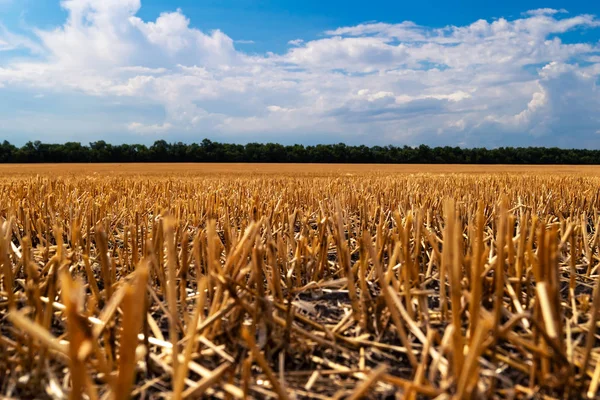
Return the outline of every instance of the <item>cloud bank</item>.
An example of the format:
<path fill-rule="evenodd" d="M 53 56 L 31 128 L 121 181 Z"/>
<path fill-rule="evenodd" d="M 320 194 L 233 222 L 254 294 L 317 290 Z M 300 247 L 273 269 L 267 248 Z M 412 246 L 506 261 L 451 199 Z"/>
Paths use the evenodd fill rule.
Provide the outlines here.
<path fill-rule="evenodd" d="M 145 21 L 136 15 L 142 6 L 140 0 L 66 0 L 61 3 L 68 16 L 63 25 L 53 30 L 35 29 L 29 37 L 17 35 L 0 26 L 0 90 L 23 91 L 46 94 L 45 98 L 61 95 L 78 96 L 153 110 L 126 114 L 121 124 L 109 126 L 142 138 L 153 137 L 189 141 L 209 136 L 223 140 L 274 140 L 287 143 L 312 141 L 327 142 L 417 144 L 480 146 L 519 145 L 556 145 L 566 147 L 600 147 L 600 92 L 598 88 L 600 73 L 600 43 L 563 41 L 560 36 L 570 31 L 600 29 L 600 20 L 591 15 L 572 15 L 563 10 L 544 9 L 525 11 L 519 19 L 476 20 L 469 25 L 432 28 L 406 21 L 395 24 L 373 23 L 342 27 L 325 32 L 316 40 L 292 38 L 285 53 L 249 54 L 235 47 L 251 41 L 236 41 L 220 30 L 205 32 L 195 29 L 182 10 L 162 13 L 155 21 Z M 82 137 L 82 141 L 97 139 L 97 127 L 92 137 Z M 28 55 L 12 56 L 16 49 Z M 76 127 L 81 132 L 87 132 L 85 125 Z M 4 129 L 11 128 L 10 121 L 5 121 Z M 35 124 L 35 114 L 28 119 Z"/>

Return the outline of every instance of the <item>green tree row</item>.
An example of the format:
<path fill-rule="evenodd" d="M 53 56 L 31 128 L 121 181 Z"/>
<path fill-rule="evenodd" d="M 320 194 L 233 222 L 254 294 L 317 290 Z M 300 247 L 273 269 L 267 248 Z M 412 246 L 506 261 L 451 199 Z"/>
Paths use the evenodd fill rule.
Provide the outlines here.
<path fill-rule="evenodd" d="M 0 163 L 8 163 L 131 162 L 254 162 L 277 163 L 282 162 L 305 163 L 413 163 L 486 164 L 600 164 L 600 150 L 570 149 L 535 147 L 520 148 L 506 147 L 491 149 L 482 148 L 434 147 L 423 145 L 416 147 L 402 146 L 351 146 L 343 144 L 319 145 L 312 146 L 251 143 L 244 145 L 215 142 L 205 139 L 200 143 L 186 144 L 179 142 L 173 144 L 160 139 L 150 146 L 135 144 L 112 145 L 103 141 L 91 142 L 87 146 L 77 142 L 69 142 L 62 144 L 46 144 L 39 141 L 29 142 L 19 148 L 5 141 L 0 145 Z"/>

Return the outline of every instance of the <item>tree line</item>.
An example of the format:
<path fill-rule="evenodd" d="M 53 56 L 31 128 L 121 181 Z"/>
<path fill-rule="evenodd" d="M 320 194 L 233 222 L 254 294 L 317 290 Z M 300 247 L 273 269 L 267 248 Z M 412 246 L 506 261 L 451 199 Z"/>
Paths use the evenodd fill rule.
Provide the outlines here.
<path fill-rule="evenodd" d="M 101 141 L 91 142 L 87 146 L 75 141 L 62 144 L 46 144 L 39 141 L 28 142 L 20 148 L 5 141 L 0 145 L 0 163 L 43 163 L 148 162 L 253 162 L 276 163 L 286 162 L 295 163 L 406 163 L 491 164 L 600 164 L 600 150 L 548 148 L 542 147 L 503 147 L 491 149 L 482 148 L 436 147 L 421 145 L 417 147 L 403 146 L 352 146 L 341 143 L 306 146 L 298 144 L 292 145 L 284 145 L 273 143 L 249 143 L 245 145 L 215 142 L 205 138 L 201 143 L 169 143 L 163 140 L 156 141 L 150 146 L 138 144 L 126 144 L 114 145 Z"/>

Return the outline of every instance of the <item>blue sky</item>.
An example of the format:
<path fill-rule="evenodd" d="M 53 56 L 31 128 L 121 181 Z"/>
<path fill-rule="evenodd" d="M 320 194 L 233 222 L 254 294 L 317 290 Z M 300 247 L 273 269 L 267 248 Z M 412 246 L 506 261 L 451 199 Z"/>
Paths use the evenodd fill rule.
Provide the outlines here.
<path fill-rule="evenodd" d="M 392 2 L 326 1 L 174 0 L 0 0 L 0 138 L 18 144 L 37 139 L 49 142 L 106 140 L 111 142 L 198 141 L 205 137 L 226 142 L 273 141 L 284 143 L 416 144 L 476 146 L 535 145 L 600 148 L 600 18 L 600 4 L 593 1 L 523 1 L 519 2 L 445 1 Z"/>

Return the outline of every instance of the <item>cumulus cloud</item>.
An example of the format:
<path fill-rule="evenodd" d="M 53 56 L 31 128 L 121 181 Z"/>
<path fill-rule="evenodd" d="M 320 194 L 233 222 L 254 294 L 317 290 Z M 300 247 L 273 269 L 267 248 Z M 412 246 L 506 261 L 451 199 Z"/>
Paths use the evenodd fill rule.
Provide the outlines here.
<path fill-rule="evenodd" d="M 525 110 L 502 123 L 512 123 L 519 127 L 525 127 L 526 130 L 543 139 L 549 138 L 553 139 L 557 138 L 565 142 L 579 138 L 589 145 L 593 142 L 597 145 L 598 139 L 588 137 L 600 124 L 600 117 L 597 112 L 600 108 L 600 91 L 597 84 L 598 77 L 579 70 L 576 66 L 562 63 L 552 62 L 542 68 L 539 74 L 538 89 L 532 96 Z"/>
<path fill-rule="evenodd" d="M 477 145 L 535 143 L 541 139 L 550 144 L 577 137 L 585 139 L 600 129 L 600 122 L 594 115 L 600 104 L 597 83 L 600 76 L 600 49 L 595 42 L 562 42 L 561 35 L 571 30 L 600 28 L 600 21 L 592 15 L 567 15 L 564 10 L 542 9 L 527 11 L 518 19 L 477 20 L 468 25 L 432 28 L 405 21 L 394 24 L 377 22 L 326 30 L 319 39 L 299 38 L 288 41 L 289 49 L 280 54 L 250 55 L 235 47 L 237 42 L 220 30 L 205 32 L 197 29 L 182 10 L 161 13 L 155 20 L 144 20 L 137 14 L 142 6 L 140 0 L 66 0 L 61 3 L 68 15 L 64 23 L 54 30 L 34 30 L 35 39 L 20 37 L 0 28 L 0 49 L 26 48 L 32 52 L 32 57 L 10 60 L 0 65 L 0 88 L 53 91 L 99 97 L 126 98 L 143 105 L 161 106 L 165 117 L 158 123 L 154 114 L 146 122 L 137 116 L 124 127 L 131 133 L 160 135 L 175 140 L 194 138 L 195 131 L 209 133 L 216 137 L 259 140 L 267 137 L 285 142 L 301 141 L 305 134 L 318 131 L 321 141 L 366 141 L 370 143 L 449 144 Z"/>

